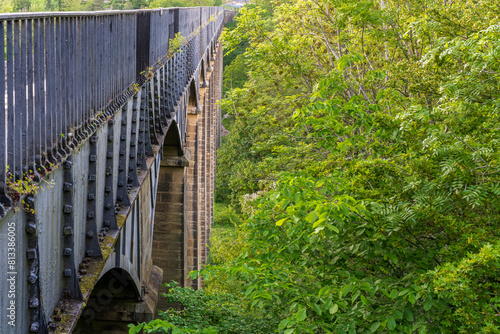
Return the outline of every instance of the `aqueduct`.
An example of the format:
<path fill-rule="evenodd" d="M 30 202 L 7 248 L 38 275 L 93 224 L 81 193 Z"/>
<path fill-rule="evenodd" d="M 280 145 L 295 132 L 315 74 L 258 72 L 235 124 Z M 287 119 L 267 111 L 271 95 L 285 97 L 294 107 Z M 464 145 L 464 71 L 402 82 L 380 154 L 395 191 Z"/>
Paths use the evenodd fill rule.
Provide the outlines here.
<path fill-rule="evenodd" d="M 155 312 L 162 283 L 174 280 L 185 286 L 199 287 L 200 282 L 188 280 L 188 274 L 206 261 L 212 215 L 216 150 L 219 144 L 221 120 L 217 101 L 221 96 L 222 68 L 222 48 L 219 38 L 224 22 L 224 9 L 211 7 L 129 11 L 0 14 L 0 57 L 6 60 L 0 69 L 0 110 L 0 231 L 2 254 L 0 269 L 5 278 L 0 281 L 0 333 L 96 332 L 109 333 L 124 330 L 128 322 L 150 320 Z"/>

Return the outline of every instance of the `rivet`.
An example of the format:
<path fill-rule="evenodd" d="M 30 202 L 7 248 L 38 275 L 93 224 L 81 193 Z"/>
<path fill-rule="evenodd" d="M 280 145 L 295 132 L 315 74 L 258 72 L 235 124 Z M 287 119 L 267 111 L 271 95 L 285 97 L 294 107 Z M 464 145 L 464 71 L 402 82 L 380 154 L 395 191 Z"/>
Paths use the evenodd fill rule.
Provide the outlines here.
<path fill-rule="evenodd" d="M 120 165 L 119 167 L 119 171 L 124 171 L 125 170 L 125 166 L 124 165 Z"/>
<path fill-rule="evenodd" d="M 40 327 L 38 322 L 33 322 L 30 326 L 30 331 L 36 333 L 38 332 Z"/>
<path fill-rule="evenodd" d="M 39 300 L 36 298 L 31 298 L 33 299 L 29 299 L 29 307 L 33 309 L 39 307 Z"/>
<path fill-rule="evenodd" d="M 120 155 L 123 156 L 125 155 L 125 150 L 120 150 Z"/>
<path fill-rule="evenodd" d="M 111 203 L 106 203 L 105 206 L 106 209 L 109 210 L 113 207 Z"/>
<path fill-rule="evenodd" d="M 33 207 L 35 202 L 34 198 L 32 196 L 28 196 L 25 200 L 25 202 L 29 207 Z"/>
<path fill-rule="evenodd" d="M 112 119 L 110 119 L 108 123 L 111 125 L 115 124 L 114 123 L 114 120 Z"/>
<path fill-rule="evenodd" d="M 106 186 L 105 188 L 105 192 L 108 193 L 110 193 L 112 189 L 112 187 L 110 186 Z"/>
<path fill-rule="evenodd" d="M 91 142 L 94 143 L 97 141 L 97 136 L 92 136 L 90 139 Z"/>
<path fill-rule="evenodd" d="M 91 163 L 92 162 L 95 162 L 96 160 L 96 155 L 90 155 L 89 159 Z"/>
<path fill-rule="evenodd" d="M 63 252 L 63 255 L 68 256 L 70 256 L 72 253 L 72 249 L 70 248 L 65 248 Z"/>
<path fill-rule="evenodd" d="M 29 222 L 26 227 L 26 232 L 32 234 L 36 232 L 36 224 L 33 222 Z"/>
<path fill-rule="evenodd" d="M 86 236 L 88 239 L 92 239 L 94 237 L 94 233 L 92 231 L 88 231 L 86 234 Z"/>
<path fill-rule="evenodd" d="M 113 141 L 113 135 L 108 135 L 108 141 L 111 142 Z"/>
<path fill-rule="evenodd" d="M 28 282 L 31 284 L 34 284 L 37 280 L 38 278 L 36 274 L 32 273 L 31 272 L 28 278 Z"/>
<path fill-rule="evenodd" d="M 105 225 L 103 226 L 109 227 L 110 226 L 110 222 L 106 220 L 105 220 L 103 224 Z"/>
<path fill-rule="evenodd" d="M 89 219 L 93 219 L 94 217 L 94 212 L 90 211 L 92 212 L 88 212 L 87 217 Z"/>
<path fill-rule="evenodd" d="M 107 158 L 112 158 L 113 156 L 113 151 L 112 153 L 111 151 L 107 153 Z"/>
<path fill-rule="evenodd" d="M 63 235 L 68 236 L 72 235 L 73 234 L 73 230 L 72 227 L 68 226 L 66 227 L 64 227 L 63 230 Z"/>
<path fill-rule="evenodd" d="M 65 269 L 64 272 L 64 276 L 67 277 L 71 277 L 72 275 L 72 270 L 70 269 Z"/>
<path fill-rule="evenodd" d="M 95 198 L 95 194 L 93 193 L 89 193 L 88 196 L 88 200 L 94 200 Z"/>
<path fill-rule="evenodd" d="M 118 184 L 119 187 L 123 187 L 124 186 L 124 182 L 123 181 L 119 181 Z"/>
<path fill-rule="evenodd" d="M 125 141 L 126 139 L 126 135 L 121 135 L 120 139 L 122 140 L 120 141 Z"/>
<path fill-rule="evenodd" d="M 89 257 L 93 257 L 93 255 L 94 255 L 92 250 L 88 250 L 87 252 L 86 250 L 86 256 Z"/>
<path fill-rule="evenodd" d="M 70 161 L 65 161 L 64 164 L 64 168 L 66 169 L 70 169 L 72 166 L 72 162 Z"/>
<path fill-rule="evenodd" d="M 72 206 L 70 205 L 65 205 L 64 208 L 64 213 L 68 214 L 72 212 Z"/>
<path fill-rule="evenodd" d="M 72 188 L 73 184 L 69 182 L 65 183 L 64 182 L 63 190 L 66 192 L 68 192 L 72 190 Z"/>
<path fill-rule="evenodd" d="M 37 257 L 37 252 L 35 248 L 32 248 L 27 250 L 27 256 L 28 260 L 36 259 Z"/>
<path fill-rule="evenodd" d="M 117 199 L 118 201 L 122 202 L 123 201 L 123 197 L 122 196 L 118 196 Z"/>
<path fill-rule="evenodd" d="M 89 181 L 93 182 L 96 181 L 96 174 L 90 174 L 89 177 Z"/>

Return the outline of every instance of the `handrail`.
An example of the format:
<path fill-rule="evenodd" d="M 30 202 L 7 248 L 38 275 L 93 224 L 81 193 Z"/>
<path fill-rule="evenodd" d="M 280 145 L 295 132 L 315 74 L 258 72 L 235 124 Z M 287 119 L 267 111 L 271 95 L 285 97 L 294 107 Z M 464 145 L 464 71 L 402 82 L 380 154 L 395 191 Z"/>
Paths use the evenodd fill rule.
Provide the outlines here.
<path fill-rule="evenodd" d="M 62 11 L 40 12 L 27 12 L 5 13 L 0 13 L 0 20 L 10 20 L 23 19 L 38 18 L 61 17 L 85 17 L 104 16 L 109 15 L 132 14 L 140 13 L 157 12 L 161 13 L 168 10 L 172 10 L 176 9 L 183 10 L 187 10 L 201 8 L 215 8 L 213 7 L 199 6 L 201 7 L 175 7 L 148 9 L 122 10 L 115 10 L 93 11 Z"/>
<path fill-rule="evenodd" d="M 37 179 L 54 165 L 62 162 L 66 156 L 95 130 L 95 121 L 115 111 L 132 95 L 135 88 L 143 83 L 148 72 L 169 55 L 169 41 L 179 33 L 187 39 L 182 52 L 175 57 L 175 83 L 172 87 L 172 97 L 176 94 L 173 90 L 185 84 L 223 24 L 223 9 L 219 7 L 193 7 L 188 8 L 165 8 L 146 10 L 84 12 L 60 12 L 0 14 L 0 60 L 5 59 L 5 65 L 0 67 L 0 91 L 0 124 L 7 124 L 0 127 L 0 216 L 3 212 L 1 205 L 11 206 L 6 190 L 6 182 L 28 177 Z"/>

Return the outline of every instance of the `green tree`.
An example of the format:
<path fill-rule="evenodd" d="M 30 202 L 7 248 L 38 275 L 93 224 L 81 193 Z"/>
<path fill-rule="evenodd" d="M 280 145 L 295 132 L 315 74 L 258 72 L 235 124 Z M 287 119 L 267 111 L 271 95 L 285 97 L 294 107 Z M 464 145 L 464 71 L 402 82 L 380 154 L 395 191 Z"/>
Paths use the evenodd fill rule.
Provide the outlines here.
<path fill-rule="evenodd" d="M 6 13 L 13 12 L 14 10 L 14 4 L 13 0 L 5 0 L 0 3 L 0 12 Z"/>
<path fill-rule="evenodd" d="M 15 11 L 28 11 L 30 10 L 31 2 L 30 0 L 13 0 L 14 10 Z"/>
<path fill-rule="evenodd" d="M 81 11 L 86 9 L 86 5 L 81 1 L 83 0 L 62 0 L 61 7 L 62 5 L 61 9 L 65 11 Z"/>
<path fill-rule="evenodd" d="M 31 0 L 30 9 L 31 12 L 47 11 L 47 7 L 46 0 Z"/>
<path fill-rule="evenodd" d="M 393 2 L 299 1 L 293 3 L 282 2 L 272 9 L 273 17 L 266 20 L 265 11 L 258 8 L 243 9 L 238 28 L 225 36 L 230 48 L 248 37 L 251 46 L 246 53 L 250 66 L 249 79 L 245 86 L 230 92 L 224 105 L 233 110 L 238 119 L 219 155 L 223 162 L 218 171 L 218 186 L 236 201 L 244 194 L 256 200 L 247 202 L 249 242 L 239 258 L 227 272 L 245 282 L 253 305 L 282 304 L 284 320 L 279 328 L 286 333 L 315 331 L 320 332 L 384 331 L 405 332 L 499 332 L 497 292 L 500 284 L 495 279 L 499 269 L 498 226 L 491 223 L 498 219 L 498 145 L 496 122 L 498 116 L 497 67 L 498 20 L 493 4 L 477 3 L 446 4 L 411 1 L 402 6 Z"/>
<path fill-rule="evenodd" d="M 106 9 L 106 7 L 104 3 L 104 0 L 90 0 L 86 2 L 87 10 L 94 11 L 98 11 Z"/>

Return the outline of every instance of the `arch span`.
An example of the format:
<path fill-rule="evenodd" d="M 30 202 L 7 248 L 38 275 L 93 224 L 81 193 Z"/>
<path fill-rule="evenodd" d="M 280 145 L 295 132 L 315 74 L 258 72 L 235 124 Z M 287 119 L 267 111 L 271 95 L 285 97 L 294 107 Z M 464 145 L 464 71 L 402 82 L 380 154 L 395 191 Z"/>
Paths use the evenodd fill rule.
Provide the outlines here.
<path fill-rule="evenodd" d="M 96 284 L 87 302 L 87 305 L 80 318 L 73 333 L 83 334 L 100 333 L 127 333 L 128 329 L 127 325 L 131 322 L 140 321 L 145 318 L 141 311 L 142 291 L 138 289 L 135 280 L 125 269 L 119 268 L 112 268 L 102 275 Z M 146 319 L 153 317 L 149 316 Z"/>
<path fill-rule="evenodd" d="M 188 106 L 188 113 L 192 114 L 196 114 L 200 108 L 199 109 L 198 96 L 198 91 L 195 78 L 193 78 L 190 83 L 189 85 Z"/>

